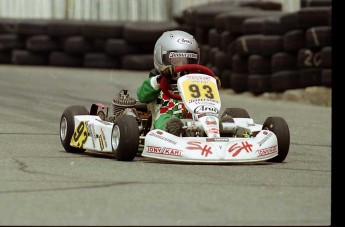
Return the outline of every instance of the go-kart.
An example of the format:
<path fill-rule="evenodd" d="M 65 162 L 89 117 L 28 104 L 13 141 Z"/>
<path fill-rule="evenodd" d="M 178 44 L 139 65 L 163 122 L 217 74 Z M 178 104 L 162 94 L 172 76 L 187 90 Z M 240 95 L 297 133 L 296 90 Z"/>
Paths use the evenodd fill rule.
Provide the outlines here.
<path fill-rule="evenodd" d="M 221 101 L 218 90 L 216 77 L 210 69 L 200 65 L 190 64 L 181 66 L 175 68 L 175 73 L 184 73 L 178 79 L 176 84 L 179 94 L 174 94 L 171 90 L 172 85 L 168 83 L 168 78 L 162 77 L 160 84 L 161 90 L 170 98 L 182 100 L 185 110 L 189 113 L 186 118 L 182 118 L 184 133 L 179 136 L 174 135 L 159 129 L 153 129 L 152 122 L 152 114 L 147 105 L 131 97 L 127 90 L 121 90 L 112 101 L 112 113 L 109 113 L 109 107 L 99 103 L 92 104 L 89 112 L 84 106 L 70 106 L 65 109 L 60 119 L 60 138 L 62 145 L 67 152 L 83 152 L 87 150 L 112 153 L 118 161 L 132 161 L 137 155 L 158 160 L 193 163 L 247 163 L 268 161 L 273 162 L 283 162 L 288 155 L 290 143 L 290 135 L 288 125 L 284 119 L 276 116 L 268 117 L 263 125 L 255 123 L 245 109 L 228 107 L 220 117 L 219 113 L 221 108 Z"/>

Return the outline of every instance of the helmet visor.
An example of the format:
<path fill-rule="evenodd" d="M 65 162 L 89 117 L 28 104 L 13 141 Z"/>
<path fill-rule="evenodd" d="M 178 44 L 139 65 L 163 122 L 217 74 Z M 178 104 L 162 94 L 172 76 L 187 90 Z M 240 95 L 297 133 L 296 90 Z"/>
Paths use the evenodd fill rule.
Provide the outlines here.
<path fill-rule="evenodd" d="M 162 55 L 164 65 L 169 65 L 178 66 L 188 64 L 198 64 L 199 62 L 199 57 L 198 53 L 190 51 L 170 51 Z"/>

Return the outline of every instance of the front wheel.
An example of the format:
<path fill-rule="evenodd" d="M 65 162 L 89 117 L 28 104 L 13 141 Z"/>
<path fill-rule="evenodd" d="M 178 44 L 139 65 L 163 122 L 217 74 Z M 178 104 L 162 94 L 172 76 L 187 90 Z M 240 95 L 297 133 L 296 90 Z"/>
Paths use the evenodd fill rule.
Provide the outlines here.
<path fill-rule="evenodd" d="M 116 159 L 120 161 L 132 161 L 136 155 L 139 147 L 139 129 L 138 124 L 134 116 L 128 115 L 121 115 L 115 120 L 112 131 L 111 140 L 112 150 Z"/>
<path fill-rule="evenodd" d="M 284 161 L 287 156 L 289 151 L 290 141 L 290 135 L 289 128 L 287 123 L 283 118 L 279 117 L 268 117 L 264 123 L 262 129 L 268 130 L 272 132 L 276 135 L 278 143 L 278 156 L 275 157 L 267 161 L 275 162 L 279 162 L 280 163 Z"/>
<path fill-rule="evenodd" d="M 83 106 L 80 106 L 76 105 L 74 106 L 70 106 L 65 109 L 61 117 L 60 122 L 60 140 L 62 145 L 67 152 L 74 153 L 80 153 L 85 151 L 85 149 L 73 147 L 70 144 L 72 136 L 74 132 L 75 124 L 74 120 L 74 116 L 79 115 L 89 115 L 89 113 L 87 109 Z"/>

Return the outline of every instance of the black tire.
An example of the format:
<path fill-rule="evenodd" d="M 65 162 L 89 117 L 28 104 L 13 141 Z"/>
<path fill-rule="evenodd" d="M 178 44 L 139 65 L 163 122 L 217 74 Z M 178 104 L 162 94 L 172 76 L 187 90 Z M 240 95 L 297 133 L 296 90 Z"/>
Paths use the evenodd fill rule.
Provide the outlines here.
<path fill-rule="evenodd" d="M 130 54 L 132 55 L 127 55 L 123 56 L 120 68 L 128 70 L 152 70 L 150 69 L 154 68 L 153 59 L 153 54 Z"/>
<path fill-rule="evenodd" d="M 321 51 L 321 61 L 320 66 L 323 68 L 332 68 L 332 46 L 325 46 L 327 47 L 323 47 Z"/>
<path fill-rule="evenodd" d="M 323 6 L 321 7 L 310 7 L 302 8 L 296 12 L 297 14 L 298 20 L 298 24 L 301 29 L 308 29 L 312 27 L 319 26 L 328 26 L 329 24 L 330 7 Z"/>
<path fill-rule="evenodd" d="M 262 37 L 260 45 L 261 51 L 261 55 L 267 56 L 271 56 L 278 52 L 282 52 L 284 51 L 283 40 L 283 36 L 277 35 L 266 35 Z"/>
<path fill-rule="evenodd" d="M 231 88 L 231 82 L 230 84 L 231 75 L 232 71 L 227 69 L 225 70 L 223 70 L 220 75 L 221 84 L 221 88 Z"/>
<path fill-rule="evenodd" d="M 84 54 L 92 51 L 92 42 L 88 39 L 82 36 L 72 36 L 65 39 L 63 46 L 64 52 L 68 54 Z"/>
<path fill-rule="evenodd" d="M 125 22 L 121 21 L 88 21 L 88 22 L 84 24 L 81 28 L 81 35 L 84 37 L 92 39 L 99 38 L 106 38 L 104 39 L 111 38 L 122 38 L 123 36 L 123 30 Z"/>
<path fill-rule="evenodd" d="M 48 64 L 46 55 L 41 53 L 35 53 L 30 51 L 17 49 L 12 51 L 12 58 L 11 60 L 13 64 L 20 65 L 46 65 Z"/>
<path fill-rule="evenodd" d="M 284 35 L 283 26 L 282 28 L 281 21 L 281 17 L 283 16 L 271 16 L 273 17 L 269 17 L 265 18 L 265 21 L 263 29 L 263 34 L 266 35 Z"/>
<path fill-rule="evenodd" d="M 20 20 L 17 25 L 17 34 L 27 36 L 38 35 L 42 35 L 47 33 L 47 30 L 48 24 L 47 20 L 33 19 L 28 19 L 24 20 Z"/>
<path fill-rule="evenodd" d="M 263 34 L 264 29 L 265 19 L 264 17 L 255 17 L 253 18 L 248 18 L 243 21 L 242 26 L 243 34 L 248 35 L 259 34 Z"/>
<path fill-rule="evenodd" d="M 268 130 L 272 132 L 276 135 L 277 139 L 278 147 L 278 156 L 275 157 L 267 161 L 275 162 L 279 162 L 279 163 L 283 162 L 288 154 L 289 150 L 290 142 L 290 135 L 289 128 L 287 123 L 283 118 L 274 116 L 272 117 L 268 117 L 265 121 L 263 125 L 262 129 Z"/>
<path fill-rule="evenodd" d="M 215 28 L 211 28 L 208 32 L 208 45 L 210 45 L 212 47 L 219 47 L 220 38 L 220 34 L 218 32 Z"/>
<path fill-rule="evenodd" d="M 322 69 L 321 76 L 321 82 L 322 86 L 328 87 L 331 88 L 332 86 L 332 69 Z"/>
<path fill-rule="evenodd" d="M 246 92 L 248 89 L 248 77 L 249 77 L 248 73 L 240 73 L 233 71 L 231 74 L 230 82 L 232 89 L 236 92 L 234 93 L 239 93 Z"/>
<path fill-rule="evenodd" d="M 84 56 L 83 66 L 89 68 L 105 68 L 116 69 L 120 67 L 119 65 L 120 65 L 117 59 L 112 58 L 108 56 L 104 53 L 86 53 Z"/>
<path fill-rule="evenodd" d="M 283 92 L 289 89 L 295 89 L 300 88 L 299 82 L 300 78 L 300 74 L 299 70 L 285 70 L 287 71 L 282 71 L 276 72 L 271 75 L 271 87 L 273 92 Z"/>
<path fill-rule="evenodd" d="M 80 153 L 85 151 L 85 149 L 73 147 L 69 145 L 73 134 L 75 126 L 74 121 L 74 116 L 79 115 L 89 115 L 89 113 L 87 109 L 83 106 L 80 106 L 76 105 L 74 106 L 70 106 L 65 109 L 61 117 L 60 122 L 60 140 L 62 145 L 67 152 L 74 153 Z"/>
<path fill-rule="evenodd" d="M 250 118 L 250 116 L 246 110 L 242 108 L 233 108 L 227 107 L 229 108 L 226 108 L 221 117 L 222 117 L 226 115 L 228 115 L 234 118 Z"/>
<path fill-rule="evenodd" d="M 281 16 L 279 21 L 280 29 L 278 29 L 282 32 L 281 36 L 282 35 L 290 31 L 294 30 L 299 29 L 298 12 L 289 12 L 291 13 L 286 13 Z"/>
<path fill-rule="evenodd" d="M 48 58 L 49 60 L 49 65 L 55 66 L 74 67 L 81 67 L 82 65 L 82 59 L 80 56 L 76 55 L 71 55 L 64 52 L 56 51 L 54 51 L 50 53 Z"/>
<path fill-rule="evenodd" d="M 249 74 L 248 79 L 248 91 L 254 94 L 255 95 L 260 95 L 265 92 L 270 92 L 272 91 L 271 86 L 271 74 Z"/>
<path fill-rule="evenodd" d="M 283 35 L 283 42 L 284 50 L 287 52 L 291 52 L 295 53 L 299 51 L 301 49 L 305 47 L 305 31 L 301 29 L 298 29 L 290 31 Z"/>
<path fill-rule="evenodd" d="M 47 35 L 53 36 L 56 37 L 66 37 L 77 36 L 81 35 L 81 28 L 88 22 L 80 20 L 57 19 L 56 19 L 49 21 L 47 28 Z"/>
<path fill-rule="evenodd" d="M 140 44 L 149 43 L 155 43 L 158 38 L 166 31 L 169 31 L 178 29 L 178 24 L 174 22 L 156 21 L 147 22 L 143 22 L 137 21 L 139 22 L 129 22 L 124 25 L 123 32 L 123 37 L 127 42 L 132 43 Z"/>
<path fill-rule="evenodd" d="M 260 46 L 262 41 L 261 40 L 265 37 L 261 34 L 256 34 L 252 35 L 243 35 L 236 39 L 236 53 L 241 56 L 248 56 L 254 54 L 260 54 L 262 51 Z"/>
<path fill-rule="evenodd" d="M 307 48 L 315 48 L 319 47 L 321 48 L 327 46 L 331 46 L 332 44 L 332 27 L 330 26 L 315 26 L 317 27 L 312 27 L 307 30 L 306 29 L 305 38 L 305 43 Z"/>
<path fill-rule="evenodd" d="M 271 65 L 272 73 L 288 70 L 296 70 L 298 69 L 297 60 L 297 56 L 294 54 L 289 53 L 285 52 L 278 52 L 273 55 L 271 59 Z"/>
<path fill-rule="evenodd" d="M 248 67 L 248 56 L 241 56 L 237 54 L 235 54 L 235 56 L 234 54 L 230 60 L 232 65 L 233 66 L 231 66 L 234 72 L 238 73 L 242 73 L 245 74 L 249 72 Z"/>
<path fill-rule="evenodd" d="M 123 39 L 119 39 L 112 38 L 106 40 L 104 50 L 105 48 L 105 53 L 113 57 L 121 57 L 130 54 L 134 54 L 140 52 L 139 47 L 135 45 L 133 45 L 129 43 L 125 40 Z"/>
<path fill-rule="evenodd" d="M 320 68 L 311 68 L 307 69 L 301 69 L 300 71 L 299 86 L 302 88 L 313 86 L 321 86 L 322 84 L 322 69 Z"/>
<path fill-rule="evenodd" d="M 15 49 L 21 49 L 25 47 L 25 43 L 23 39 L 21 38 L 16 34 L 0 34 L 0 51 L 11 51 Z"/>
<path fill-rule="evenodd" d="M 119 161 L 132 161 L 136 155 L 139 147 L 139 129 L 138 124 L 136 120 L 133 116 L 127 115 L 122 115 L 115 120 L 114 125 L 112 131 L 111 141 L 113 153 L 115 158 Z"/>
<path fill-rule="evenodd" d="M 26 49 L 29 51 L 38 52 L 42 52 L 46 53 L 57 50 L 58 49 L 58 45 L 55 40 L 53 40 L 50 36 L 46 35 L 36 35 L 26 39 Z"/>
<path fill-rule="evenodd" d="M 270 74 L 271 72 L 271 58 L 265 56 L 254 54 L 250 56 L 249 56 L 247 64 L 248 66 L 248 70 L 249 74 Z"/>

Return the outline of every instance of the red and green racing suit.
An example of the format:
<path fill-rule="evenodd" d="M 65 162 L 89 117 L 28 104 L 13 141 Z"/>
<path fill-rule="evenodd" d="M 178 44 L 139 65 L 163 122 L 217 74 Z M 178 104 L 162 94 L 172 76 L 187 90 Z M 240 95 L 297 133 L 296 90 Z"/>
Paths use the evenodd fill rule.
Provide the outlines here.
<path fill-rule="evenodd" d="M 185 108 L 183 102 L 180 100 L 171 99 L 168 97 L 161 91 L 160 86 L 156 79 L 156 76 L 151 73 L 149 78 L 143 81 L 142 85 L 137 89 L 137 96 L 139 101 L 143 103 L 148 103 L 148 110 L 151 111 L 153 125 L 153 129 L 158 129 L 165 130 L 166 123 L 171 116 L 175 116 L 179 118 L 185 118 L 190 115 Z M 173 93 L 178 94 L 178 90 L 174 88 Z"/>

